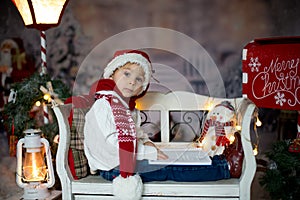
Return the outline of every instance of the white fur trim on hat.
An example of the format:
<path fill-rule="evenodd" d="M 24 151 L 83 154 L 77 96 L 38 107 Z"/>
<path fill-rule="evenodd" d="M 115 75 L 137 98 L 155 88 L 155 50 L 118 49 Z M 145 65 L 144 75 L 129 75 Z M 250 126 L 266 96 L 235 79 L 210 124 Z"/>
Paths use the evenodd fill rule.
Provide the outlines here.
<path fill-rule="evenodd" d="M 145 75 L 145 80 L 143 84 L 143 91 L 146 89 L 148 84 L 149 84 L 152 72 L 151 65 L 149 61 L 143 56 L 141 54 L 135 53 L 126 53 L 115 57 L 109 62 L 107 66 L 104 70 L 103 78 L 108 78 L 113 74 L 115 70 L 123 66 L 127 63 L 129 62 L 131 63 L 135 63 L 139 65 L 143 68 Z"/>
<path fill-rule="evenodd" d="M 113 190 L 113 194 L 117 199 L 122 200 L 137 200 L 141 199 L 142 194 L 143 190 L 143 184 L 141 179 L 139 175 L 137 173 L 136 175 L 130 176 L 126 178 L 124 178 L 120 175 L 117 177 L 113 179 L 112 190 Z"/>

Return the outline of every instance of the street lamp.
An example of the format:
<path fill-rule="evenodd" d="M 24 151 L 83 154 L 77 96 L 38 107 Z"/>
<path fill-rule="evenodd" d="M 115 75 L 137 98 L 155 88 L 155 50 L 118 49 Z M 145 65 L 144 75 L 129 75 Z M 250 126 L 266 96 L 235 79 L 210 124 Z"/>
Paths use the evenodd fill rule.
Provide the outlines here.
<path fill-rule="evenodd" d="M 45 74 L 47 65 L 46 64 L 46 39 L 45 30 L 59 25 L 64 11 L 69 0 L 12 0 L 19 12 L 23 20 L 26 27 L 33 28 L 40 30 L 41 34 L 41 46 L 42 70 L 41 74 Z"/>

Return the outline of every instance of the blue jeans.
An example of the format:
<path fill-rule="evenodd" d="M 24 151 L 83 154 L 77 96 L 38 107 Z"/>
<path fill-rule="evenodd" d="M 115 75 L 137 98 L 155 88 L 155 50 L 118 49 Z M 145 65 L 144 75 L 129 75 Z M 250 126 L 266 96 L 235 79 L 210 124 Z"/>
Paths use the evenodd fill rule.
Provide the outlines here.
<path fill-rule="evenodd" d="M 171 180 L 181 182 L 209 181 L 213 181 L 222 179 L 226 179 L 230 178 L 230 174 L 227 163 L 226 159 L 219 156 L 214 156 L 212 159 L 212 165 L 199 166 L 167 165 L 169 166 L 153 165 L 149 165 L 147 160 L 139 161 L 137 162 L 136 171 L 140 176 L 142 178 L 143 182 Z M 119 167 L 116 168 L 109 171 L 100 171 L 100 175 L 104 178 L 108 180 L 112 180 L 119 175 Z"/>

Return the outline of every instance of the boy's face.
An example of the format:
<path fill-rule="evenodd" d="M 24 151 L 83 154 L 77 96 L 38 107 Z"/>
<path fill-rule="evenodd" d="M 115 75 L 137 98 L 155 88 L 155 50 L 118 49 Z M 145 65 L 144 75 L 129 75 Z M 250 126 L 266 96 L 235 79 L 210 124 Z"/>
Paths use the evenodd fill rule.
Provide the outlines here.
<path fill-rule="evenodd" d="M 135 96 L 141 93 L 143 88 L 143 86 L 142 88 L 145 78 L 144 79 L 145 74 L 144 71 L 140 65 L 132 63 L 127 63 L 127 64 L 120 68 L 115 71 L 111 78 L 115 81 L 117 87 L 121 92 L 124 97 L 130 97 Z"/>

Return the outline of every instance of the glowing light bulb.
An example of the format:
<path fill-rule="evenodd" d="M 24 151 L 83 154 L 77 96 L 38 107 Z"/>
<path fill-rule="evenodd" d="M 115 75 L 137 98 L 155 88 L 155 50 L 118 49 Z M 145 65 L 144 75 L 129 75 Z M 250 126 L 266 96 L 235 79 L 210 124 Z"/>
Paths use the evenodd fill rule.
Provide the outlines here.
<path fill-rule="evenodd" d="M 237 125 L 235 126 L 236 130 L 240 131 L 241 130 L 241 126 L 239 125 Z"/>
<path fill-rule="evenodd" d="M 253 148 L 253 153 L 255 156 L 258 155 L 258 147 L 256 145 L 254 149 Z"/>
<path fill-rule="evenodd" d="M 211 111 L 213 108 L 213 103 L 210 101 L 205 104 L 205 109 L 209 111 Z"/>
<path fill-rule="evenodd" d="M 41 106 L 41 102 L 40 101 L 36 101 L 35 105 L 38 107 Z"/>
<path fill-rule="evenodd" d="M 256 126 L 260 127 L 262 124 L 262 122 L 260 121 L 258 117 L 256 119 Z"/>
<path fill-rule="evenodd" d="M 54 143 L 58 144 L 59 142 L 59 135 L 56 135 L 53 140 Z"/>
<path fill-rule="evenodd" d="M 235 140 L 235 136 L 233 135 L 232 134 L 229 138 L 230 144 L 232 144 Z"/>
<path fill-rule="evenodd" d="M 50 94 L 46 93 L 48 94 L 45 94 L 43 97 L 45 101 L 46 99 L 46 101 L 50 99 L 51 98 Z"/>

